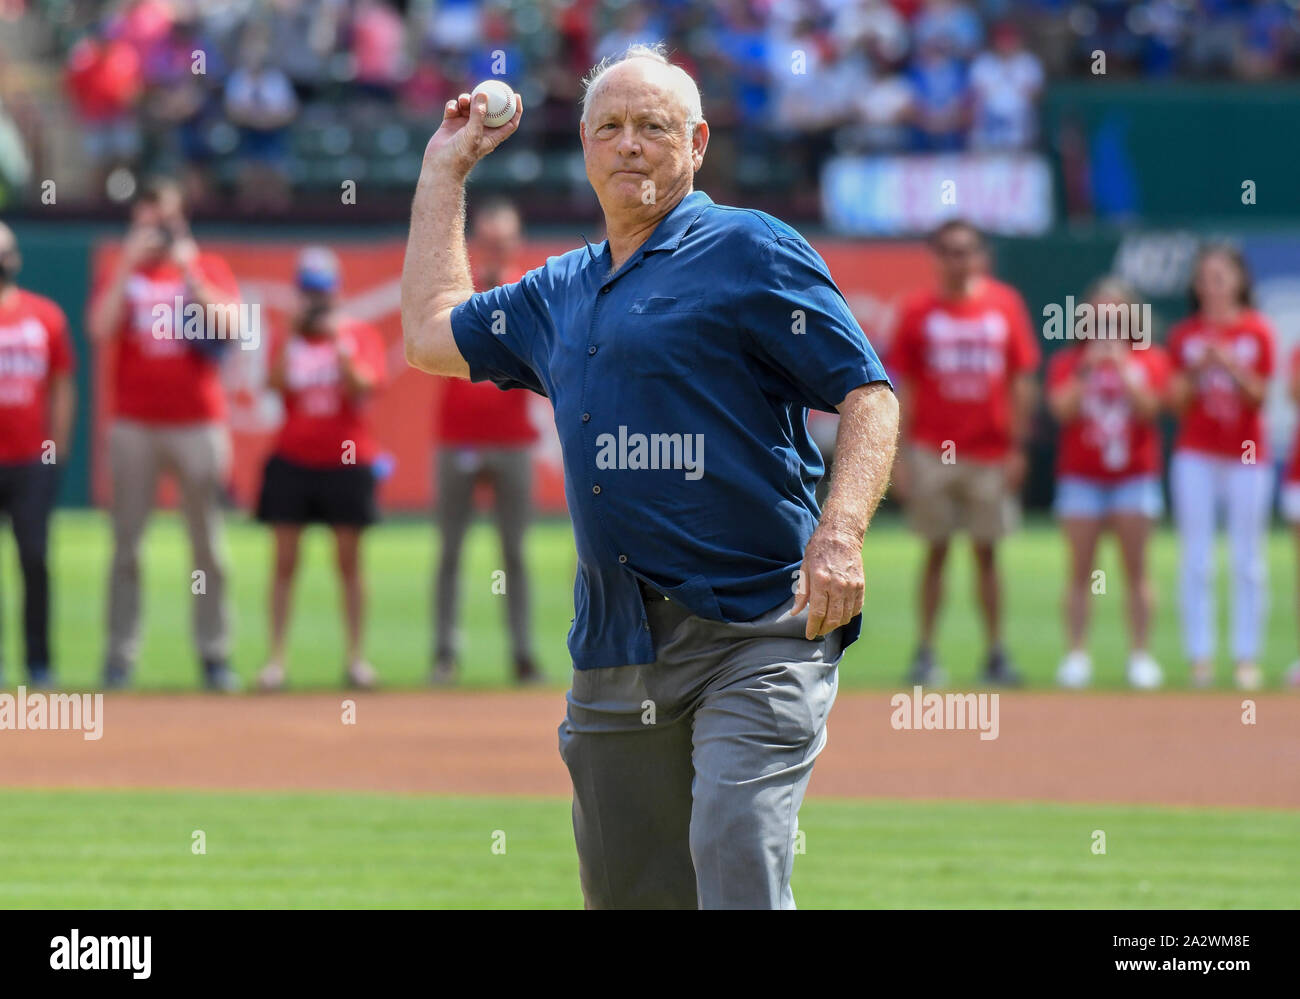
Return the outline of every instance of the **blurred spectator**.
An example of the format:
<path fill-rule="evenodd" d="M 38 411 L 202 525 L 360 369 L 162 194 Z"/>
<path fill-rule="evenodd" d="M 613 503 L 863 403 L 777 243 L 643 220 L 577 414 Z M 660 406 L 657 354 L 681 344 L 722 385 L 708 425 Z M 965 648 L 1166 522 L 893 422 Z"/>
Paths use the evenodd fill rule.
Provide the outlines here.
<path fill-rule="evenodd" d="M 181 176 L 188 204 L 199 204 L 204 200 L 207 189 L 206 169 L 213 155 L 207 132 L 220 113 L 219 91 L 227 75 L 227 68 L 219 48 L 202 33 L 202 26 L 197 13 L 191 10 L 176 17 L 166 38 L 152 46 L 145 74 L 148 84 L 142 107 L 146 148 L 143 165 L 145 172 L 174 174 Z"/>
<path fill-rule="evenodd" d="M 438 686 L 456 682 L 461 645 L 458 617 L 462 544 L 474 514 L 474 488 L 480 481 L 491 482 L 502 549 L 505 607 L 516 681 L 524 685 L 545 680 L 533 659 L 529 583 L 523 551 L 524 536 L 531 511 L 531 448 L 538 436 L 529 419 L 527 394 L 519 389 L 505 391 L 492 384 L 449 377 L 436 416 L 436 436 L 441 445 L 438 454 L 438 518 L 442 546 L 435 587 L 434 663 L 431 681 Z M 486 202 L 475 214 L 469 250 L 477 289 L 484 290 L 518 281 L 524 271 L 515 262 L 522 239 L 520 216 L 509 201 Z"/>
<path fill-rule="evenodd" d="M 392 102 L 397 85 L 405 74 L 406 68 L 404 59 L 405 27 L 401 18 L 393 8 L 382 0 L 358 0 L 350 26 L 351 44 L 355 86 L 361 96 L 383 102 Z"/>
<path fill-rule="evenodd" d="M 441 115 L 443 105 L 450 96 L 459 92 L 452 78 L 445 70 L 446 62 L 435 49 L 429 48 L 421 54 L 412 71 L 400 88 L 400 105 L 406 113 L 416 116 L 428 116 Z"/>
<path fill-rule="evenodd" d="M 139 57 L 133 46 L 123 40 L 102 40 L 90 37 L 76 44 L 69 54 L 65 72 L 65 83 L 78 119 L 85 154 L 93 170 L 96 188 L 102 195 L 106 177 L 116 167 L 134 162 L 139 150 L 139 133 L 132 109 L 144 87 Z"/>
<path fill-rule="evenodd" d="M 335 187 L 361 159 L 383 155 L 382 146 L 352 145 L 348 88 L 397 115 L 396 128 L 438 114 L 444 100 L 487 77 L 502 76 L 526 97 L 530 122 L 512 150 L 540 154 L 542 175 L 562 184 L 573 149 L 573 110 L 580 97 L 579 81 L 593 62 L 634 42 L 667 41 L 675 59 L 700 78 L 712 131 L 711 184 L 740 183 L 815 185 L 822 164 L 831 153 L 1027 149 L 1038 143 L 1038 105 L 1046 74 L 1092 75 L 1095 51 L 1105 53 L 1107 76 L 1274 79 L 1300 70 L 1300 13 L 1294 0 L 718 0 L 567 0 L 543 7 L 514 0 L 125 0 L 98 5 L 82 0 L 41 34 L 66 52 L 67 84 L 97 188 L 113 168 L 184 170 L 192 197 L 200 196 L 209 166 L 239 169 L 244 206 L 284 203 L 289 183 Z M 286 77 L 303 112 L 300 127 L 326 137 L 310 170 L 297 170 L 286 139 L 296 103 L 284 97 Z M 226 66 L 243 62 L 246 38 L 266 35 L 264 64 L 225 80 Z M 405 176 L 400 164 L 359 162 L 371 182 L 393 187 Z M 206 81 L 183 76 L 185 46 L 205 52 L 209 66 Z M 41 17 L 49 8 L 33 4 L 26 17 Z"/>
<path fill-rule="evenodd" d="M 969 5 L 955 0 L 927 0 L 914 23 L 915 44 L 920 47 L 936 46 L 955 58 L 962 59 L 968 58 L 976 52 L 982 40 L 983 30 L 979 18 Z"/>
<path fill-rule="evenodd" d="M 857 107 L 861 125 L 856 131 L 861 146 L 865 151 L 894 152 L 902 151 L 907 147 L 909 132 L 908 124 L 913 114 L 913 90 L 906 78 L 900 74 L 895 73 L 870 82 L 858 100 Z"/>
<path fill-rule="evenodd" d="M 907 24 L 896 9 L 883 0 L 859 0 L 839 8 L 834 20 L 834 34 L 847 46 L 862 45 L 877 67 L 890 67 L 899 64 L 907 54 L 910 44 Z"/>
<path fill-rule="evenodd" d="M 0 510 L 11 522 L 23 584 L 23 630 L 28 684 L 35 688 L 47 688 L 53 683 L 49 620 L 48 529 L 62 462 L 66 461 L 75 408 L 74 356 L 65 313 L 54 302 L 19 287 L 17 280 L 22 261 L 15 235 L 0 222 Z"/>
<path fill-rule="evenodd" d="M 480 31 L 481 4 L 476 0 L 441 0 L 429 24 L 427 39 L 435 48 L 453 53 L 463 53 L 471 50 L 479 37 Z"/>
<path fill-rule="evenodd" d="M 270 654 L 256 681 L 260 690 L 279 690 L 286 684 L 285 640 L 289 623 L 292 586 L 297 572 L 302 531 L 311 524 L 327 524 L 334 536 L 347 645 L 343 673 L 345 685 L 366 690 L 378 683 L 377 673 L 364 657 L 365 591 L 361 561 L 363 531 L 378 520 L 375 465 L 378 448 L 369 420 L 369 404 L 386 377 L 382 335 L 372 325 L 345 317 L 339 310 L 341 278 L 338 258 L 326 247 L 308 247 L 298 256 L 297 301 L 292 327 L 274 341 L 268 386 L 283 398 L 285 417 L 265 467 L 256 513 L 257 519 L 271 527 L 275 550 L 270 603 Z"/>
<path fill-rule="evenodd" d="M 1295 8 L 1280 0 L 1265 0 L 1255 4 L 1245 17 L 1240 45 L 1234 63 L 1236 75 L 1249 79 L 1260 79 L 1278 75 L 1285 70 L 1285 52 L 1289 49 L 1294 52 L 1300 29 Z"/>
<path fill-rule="evenodd" d="M 172 20 L 172 5 L 164 0 L 127 0 L 116 14 L 110 12 L 105 32 L 107 37 L 121 40 L 132 46 L 143 64 L 149 63 L 157 47 L 165 43 L 171 28 Z"/>
<path fill-rule="evenodd" d="M 239 194 L 241 205 L 248 210 L 263 207 L 277 211 L 288 205 L 288 127 L 299 108 L 293 89 L 284 73 L 269 63 L 269 38 L 264 29 L 251 25 L 241 41 L 239 66 L 231 76 L 225 88 L 225 110 L 232 123 L 239 127 L 241 136 Z"/>
<path fill-rule="evenodd" d="M 107 448 L 112 487 L 113 555 L 107 589 L 109 595 L 104 685 L 112 690 L 130 685 L 140 641 L 140 547 L 155 500 L 158 475 L 174 474 L 191 543 L 192 564 L 204 580 L 204 590 L 191 596 L 195 645 L 201 661 L 205 687 L 226 692 L 240 685 L 229 663 L 229 624 L 220 490 L 229 470 L 230 447 L 219 353 L 230 340 L 157 336 L 161 316 L 177 331 L 182 320 L 175 303 L 198 306 L 206 313 L 238 306 L 239 290 L 232 271 L 222 257 L 201 250 L 189 230 L 181 188 L 169 179 L 144 184 L 132 207 L 130 226 L 118 257 L 92 294 L 88 328 L 95 342 L 112 350 L 111 422 Z"/>
<path fill-rule="evenodd" d="M 467 88 L 474 86 L 479 81 L 493 77 L 501 77 L 507 80 L 519 80 L 524 77 L 525 63 L 522 48 L 515 43 L 513 22 L 504 10 L 489 8 L 483 14 L 481 42 L 471 54 L 468 64 L 468 75 Z"/>
<path fill-rule="evenodd" d="M 633 44 L 652 44 L 664 38 L 663 26 L 652 19 L 649 8 L 644 4 L 633 0 L 618 12 L 615 27 L 600 38 L 596 44 L 594 54 L 596 61 L 621 53 Z"/>
<path fill-rule="evenodd" d="M 742 129 L 741 139 L 763 131 L 767 112 L 768 92 L 768 42 L 764 22 L 751 0 L 730 0 L 719 13 L 723 23 L 719 33 L 719 52 L 728 72 L 729 94 L 717 96 L 717 104 L 725 101 L 735 110 L 735 123 Z"/>
<path fill-rule="evenodd" d="M 970 94 L 968 74 L 961 62 L 949 53 L 941 40 L 919 42 L 917 54 L 907 74 L 914 96 L 913 131 L 913 147 L 917 152 L 946 152 L 959 150 L 964 144 Z"/>
<path fill-rule="evenodd" d="M 0 206 L 6 205 L 15 199 L 16 194 L 26 188 L 31 179 L 31 163 L 21 133 L 1 101 L 0 103 Z"/>
<path fill-rule="evenodd" d="M 775 39 L 770 49 L 769 67 L 772 83 L 773 119 L 786 146 L 785 157 L 802 167 L 802 182 L 815 185 L 823 162 L 833 151 L 836 131 L 856 118 L 855 106 L 864 82 L 855 71 L 855 65 L 841 55 L 812 18 L 804 17 L 792 24 L 787 35 Z"/>
<path fill-rule="evenodd" d="M 319 95 L 321 88 L 330 80 L 330 61 L 339 46 L 340 25 L 346 13 L 344 0 L 272 0 L 267 20 L 270 37 L 271 51 L 275 52 L 278 64 L 290 78 L 300 99 L 309 100 Z"/>
<path fill-rule="evenodd" d="M 1037 102 L 1044 84 L 1042 68 L 1038 58 L 1024 48 L 1019 29 L 1008 21 L 996 27 L 992 37 L 993 48 L 975 58 L 971 71 L 973 114 L 970 141 L 971 148 L 979 150 L 1022 150 L 1033 146 L 1037 131 Z"/>

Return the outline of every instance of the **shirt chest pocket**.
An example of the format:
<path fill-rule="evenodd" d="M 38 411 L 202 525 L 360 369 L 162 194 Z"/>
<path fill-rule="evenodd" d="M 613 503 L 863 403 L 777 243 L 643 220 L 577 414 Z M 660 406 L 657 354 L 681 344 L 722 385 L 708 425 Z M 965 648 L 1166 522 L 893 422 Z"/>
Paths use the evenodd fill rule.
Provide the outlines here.
<path fill-rule="evenodd" d="M 703 302 L 701 296 L 647 296 L 633 301 L 624 318 L 623 352 L 628 370 L 643 377 L 679 377 L 692 374 L 699 364 L 702 325 L 705 318 Z"/>

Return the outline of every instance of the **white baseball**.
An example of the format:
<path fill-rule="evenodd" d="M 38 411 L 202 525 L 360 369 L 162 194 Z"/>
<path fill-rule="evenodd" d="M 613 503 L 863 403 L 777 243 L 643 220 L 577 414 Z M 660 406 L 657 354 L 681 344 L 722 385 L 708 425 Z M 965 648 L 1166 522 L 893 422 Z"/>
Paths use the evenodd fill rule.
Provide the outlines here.
<path fill-rule="evenodd" d="M 498 127 L 504 125 L 514 117 L 517 106 L 515 94 L 507 84 L 497 79 L 489 79 L 477 85 L 471 95 L 472 103 L 480 93 L 487 95 L 487 113 L 484 120 L 487 127 Z"/>

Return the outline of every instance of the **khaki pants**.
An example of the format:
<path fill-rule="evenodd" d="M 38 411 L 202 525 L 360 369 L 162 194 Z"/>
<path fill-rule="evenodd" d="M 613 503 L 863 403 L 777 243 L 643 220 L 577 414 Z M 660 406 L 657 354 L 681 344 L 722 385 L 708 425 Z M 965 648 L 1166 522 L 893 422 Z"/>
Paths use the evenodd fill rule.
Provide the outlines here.
<path fill-rule="evenodd" d="M 115 548 L 109 577 L 107 665 L 130 670 L 138 656 L 140 607 L 139 546 L 155 497 L 159 473 L 170 473 L 176 477 L 191 544 L 194 570 L 201 572 L 202 588 L 191 573 L 175 582 L 177 599 L 192 601 L 193 634 L 200 659 L 223 660 L 228 656 L 229 618 L 225 592 L 225 562 L 221 528 L 220 495 L 230 462 L 230 444 L 225 426 L 213 424 L 151 425 L 118 419 L 108 433 L 112 483 L 112 515 Z"/>
<path fill-rule="evenodd" d="M 908 461 L 911 479 L 906 507 L 907 520 L 912 529 L 928 541 L 936 543 L 948 540 L 956 531 L 965 530 L 976 543 L 994 543 L 1015 529 L 1019 521 L 1018 501 L 1007 486 L 1005 469 L 1001 462 L 959 461 L 945 462 L 941 455 L 923 446 L 910 445 L 903 459 Z"/>

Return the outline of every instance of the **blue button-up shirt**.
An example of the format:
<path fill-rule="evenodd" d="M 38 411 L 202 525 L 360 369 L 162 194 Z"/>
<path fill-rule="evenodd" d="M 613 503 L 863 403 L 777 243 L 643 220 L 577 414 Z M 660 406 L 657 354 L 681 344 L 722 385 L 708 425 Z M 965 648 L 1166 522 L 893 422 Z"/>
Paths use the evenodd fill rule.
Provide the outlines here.
<path fill-rule="evenodd" d="M 889 379 L 818 253 L 793 228 L 762 212 L 721 206 L 697 190 L 684 198 L 614 275 L 608 242 L 552 257 L 517 282 L 474 295 L 451 312 L 452 331 L 473 380 L 529 389 L 551 399 L 563 453 L 566 495 L 574 527 L 578 564 L 569 647 L 576 669 L 648 663 L 656 657 L 637 580 L 641 580 L 708 620 L 747 621 L 775 608 L 794 594 L 798 568 L 820 513 L 813 490 L 825 466 L 806 429 L 807 408 L 832 412 L 855 387 Z M 845 645 L 860 634 L 860 616 L 846 626 Z"/>

